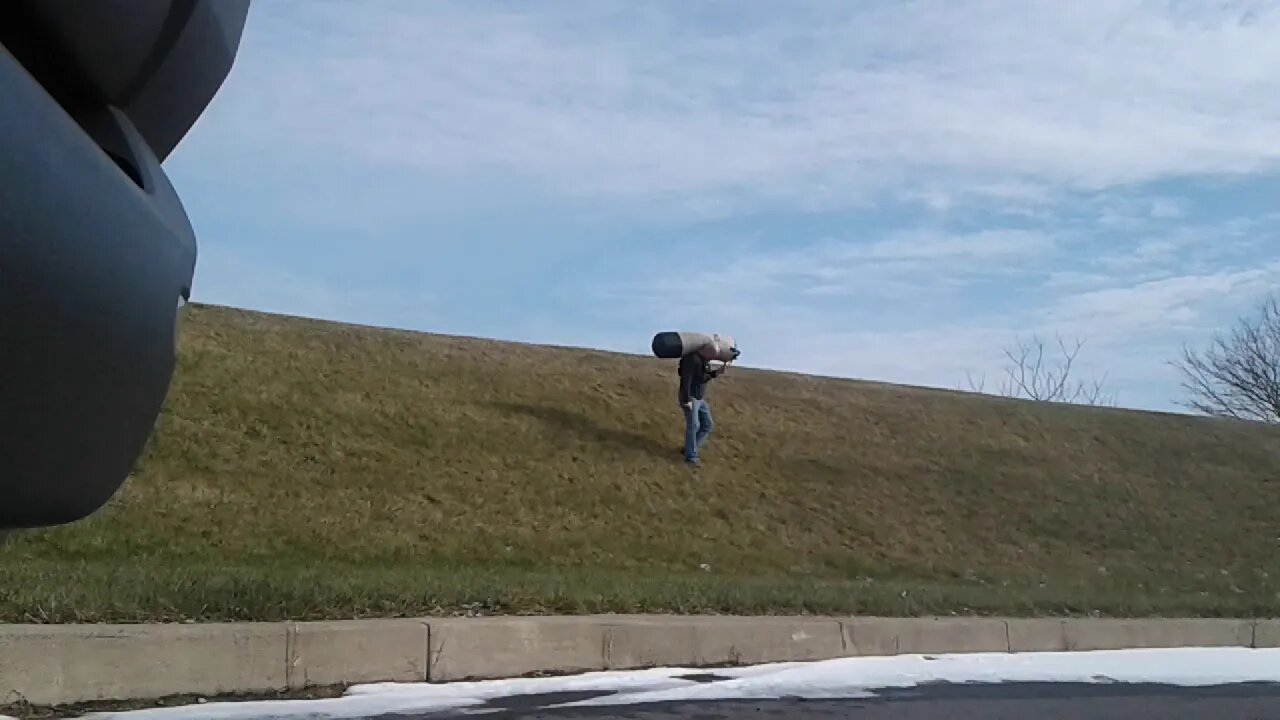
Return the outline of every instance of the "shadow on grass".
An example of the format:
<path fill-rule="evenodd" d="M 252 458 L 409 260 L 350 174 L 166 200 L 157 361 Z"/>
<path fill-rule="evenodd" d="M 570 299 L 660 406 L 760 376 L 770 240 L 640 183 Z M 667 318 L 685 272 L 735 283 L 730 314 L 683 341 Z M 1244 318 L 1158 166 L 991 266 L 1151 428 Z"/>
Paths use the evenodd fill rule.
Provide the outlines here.
<path fill-rule="evenodd" d="M 562 408 L 514 402 L 493 402 L 488 405 L 501 410 L 535 419 L 562 433 L 572 434 L 589 441 L 621 446 L 662 459 L 669 458 L 678 458 L 679 442 L 674 441 L 669 445 L 658 442 L 646 435 L 636 432 L 604 426 L 586 415 Z"/>

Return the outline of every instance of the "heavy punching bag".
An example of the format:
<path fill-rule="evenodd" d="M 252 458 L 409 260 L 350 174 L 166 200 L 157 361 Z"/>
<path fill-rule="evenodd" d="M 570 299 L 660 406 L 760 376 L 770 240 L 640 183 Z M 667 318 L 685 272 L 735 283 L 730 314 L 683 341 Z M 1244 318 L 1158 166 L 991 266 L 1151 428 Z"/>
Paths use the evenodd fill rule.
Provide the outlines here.
<path fill-rule="evenodd" d="M 716 333 L 682 332 L 669 331 L 657 333 L 654 337 L 651 346 L 653 354 L 658 358 L 669 359 L 677 359 L 698 351 L 710 343 L 715 343 L 719 353 L 712 359 L 724 362 L 730 362 L 736 359 L 740 353 L 732 336 Z"/>

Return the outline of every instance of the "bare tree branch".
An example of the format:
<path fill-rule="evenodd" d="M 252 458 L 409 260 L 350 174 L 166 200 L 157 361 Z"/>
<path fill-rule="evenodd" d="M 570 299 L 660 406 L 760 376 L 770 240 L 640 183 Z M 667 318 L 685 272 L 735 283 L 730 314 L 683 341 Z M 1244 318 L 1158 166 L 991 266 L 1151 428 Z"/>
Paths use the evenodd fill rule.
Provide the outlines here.
<path fill-rule="evenodd" d="M 1182 374 L 1182 387 L 1187 397 L 1179 403 L 1189 409 L 1207 415 L 1274 424 L 1280 424 L 1280 295 L 1273 294 L 1260 302 L 1253 316 L 1239 318 L 1229 332 L 1216 334 L 1203 352 L 1183 346 L 1180 358 L 1171 362 Z"/>
<path fill-rule="evenodd" d="M 1073 379 L 1076 360 L 1085 344 L 1085 340 L 1076 340 L 1072 347 L 1060 336 L 1056 337 L 1061 359 L 1055 365 L 1046 361 L 1046 344 L 1036 335 L 1029 340 L 1017 339 L 1013 348 L 1003 348 L 1003 353 L 1008 362 L 1003 379 L 996 394 L 1007 397 L 1028 399 L 1041 402 L 1055 402 L 1094 405 L 1115 405 L 1115 397 L 1104 390 L 1106 377 L 1086 382 Z M 985 386 L 985 377 L 978 383 L 968 374 L 969 390 L 983 393 Z"/>
<path fill-rule="evenodd" d="M 980 377 L 976 381 L 971 371 L 966 371 L 966 375 L 967 387 L 970 392 L 981 393 L 985 391 L 986 381 L 986 377 L 985 373 Z"/>

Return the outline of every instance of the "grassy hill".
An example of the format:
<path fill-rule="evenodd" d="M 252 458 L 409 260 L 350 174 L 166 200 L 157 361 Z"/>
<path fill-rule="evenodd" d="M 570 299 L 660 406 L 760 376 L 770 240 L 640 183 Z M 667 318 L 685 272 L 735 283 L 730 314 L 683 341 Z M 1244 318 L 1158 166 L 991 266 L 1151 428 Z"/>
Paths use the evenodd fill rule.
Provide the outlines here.
<path fill-rule="evenodd" d="M 194 305 L 183 323 L 180 367 L 164 417 L 138 471 L 107 509 L 76 526 L 21 534 L 0 551 L 0 621 L 328 618 L 432 613 L 590 611 L 1110 614 L 1271 614 L 1280 604 L 1280 435 L 1274 428 L 1178 416 L 1026 403 L 981 396 L 734 368 L 710 389 L 718 427 L 696 475 L 682 465 L 674 362 L 623 355 L 378 330 Z"/>

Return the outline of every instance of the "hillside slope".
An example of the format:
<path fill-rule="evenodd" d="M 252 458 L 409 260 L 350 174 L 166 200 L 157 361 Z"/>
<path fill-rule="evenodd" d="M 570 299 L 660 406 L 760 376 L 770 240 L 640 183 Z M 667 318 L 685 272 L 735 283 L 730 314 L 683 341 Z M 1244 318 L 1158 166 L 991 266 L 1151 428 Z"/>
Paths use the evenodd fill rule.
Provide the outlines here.
<path fill-rule="evenodd" d="M 1169 415 L 1036 404 L 965 394 L 738 369 L 710 388 L 717 428 L 696 476 L 680 463 L 681 426 L 673 361 L 371 329 L 194 305 L 183 322 L 180 369 L 165 413 L 140 469 L 106 510 L 79 525 L 22 535 L 0 554 L 0 620 L 323 617 L 460 611 L 592 610 L 958 612 L 1260 613 L 1280 602 L 1280 433 L 1273 428 Z"/>

